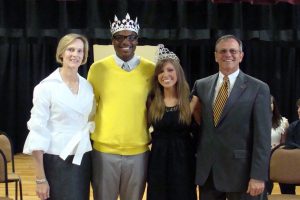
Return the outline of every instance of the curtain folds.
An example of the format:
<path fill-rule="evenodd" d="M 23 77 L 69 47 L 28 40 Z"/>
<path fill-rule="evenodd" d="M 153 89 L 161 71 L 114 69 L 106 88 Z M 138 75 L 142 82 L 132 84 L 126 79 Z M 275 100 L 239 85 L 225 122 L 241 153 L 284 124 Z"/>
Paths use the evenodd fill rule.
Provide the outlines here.
<path fill-rule="evenodd" d="M 141 27 L 139 45 L 156 45 L 162 42 L 168 48 L 176 53 L 180 59 L 191 88 L 195 80 L 218 72 L 214 57 L 214 43 L 219 36 L 226 34 L 233 34 L 241 38 L 244 44 L 245 57 L 241 65 L 241 70 L 268 83 L 272 93 L 278 101 L 282 115 L 288 118 L 290 122 L 296 119 L 295 100 L 300 97 L 300 42 L 300 5 L 297 5 L 297 1 L 272 1 L 276 4 L 258 4 L 254 1 L 240 1 L 236 3 L 221 3 L 221 1 L 201 0 L 88 0 L 27 0 L 0 0 L 0 128 L 8 133 L 13 139 L 16 153 L 22 151 L 23 145 L 28 132 L 26 124 L 30 116 L 33 87 L 60 65 L 55 62 L 55 54 L 57 43 L 61 36 L 71 32 L 85 34 L 89 40 L 90 47 L 88 63 L 80 68 L 80 74 L 85 77 L 89 68 L 93 61 L 92 44 L 111 44 L 111 36 L 109 26 L 109 20 L 113 20 L 115 14 L 122 19 L 128 11 L 133 19 L 137 16 Z"/>
<path fill-rule="evenodd" d="M 176 0 L 159 1 L 153 0 L 114 0 L 110 1 L 106 0 L 80 0 L 64 1 L 42 0 L 44 1 L 34 0 L 27 1 L 21 0 L 0 0 L 0 37 L 15 37 L 19 38 L 26 37 L 51 37 L 56 38 L 61 36 L 67 32 L 76 32 L 86 34 L 89 38 L 100 39 L 110 39 L 109 20 L 113 20 L 115 13 L 122 19 L 128 11 L 133 17 L 137 16 L 143 29 L 140 36 L 149 39 L 191 39 L 195 40 L 213 38 L 228 32 L 236 34 L 243 39 L 249 39 L 256 38 L 266 41 L 298 41 L 300 38 L 300 5 L 295 5 L 281 1 L 275 4 L 260 5 L 243 2 L 251 0 L 238 1 L 244 3 L 231 3 L 224 4 L 225 0 L 214 0 L 215 3 L 209 0 Z M 300 2 L 300 0 L 294 0 L 293 3 Z M 227 2 L 238 2 L 228 0 Z M 268 0 L 258 1 L 261 2 Z"/>
<path fill-rule="evenodd" d="M 300 0 L 237 0 L 239 1 L 235 0 L 212 0 L 213 3 L 234 3 L 241 2 L 239 3 L 245 2 L 253 4 L 274 4 L 283 2 L 285 3 L 296 4 L 300 4 Z"/>

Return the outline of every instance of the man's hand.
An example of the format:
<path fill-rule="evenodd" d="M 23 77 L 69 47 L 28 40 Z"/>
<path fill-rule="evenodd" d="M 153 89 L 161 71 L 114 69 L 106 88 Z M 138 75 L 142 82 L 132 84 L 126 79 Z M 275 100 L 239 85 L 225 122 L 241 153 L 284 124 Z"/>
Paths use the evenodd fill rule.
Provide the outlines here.
<path fill-rule="evenodd" d="M 247 193 L 251 195 L 252 196 L 256 196 L 260 194 L 264 191 L 265 186 L 265 182 L 260 180 L 252 179 L 250 179 L 248 186 Z"/>

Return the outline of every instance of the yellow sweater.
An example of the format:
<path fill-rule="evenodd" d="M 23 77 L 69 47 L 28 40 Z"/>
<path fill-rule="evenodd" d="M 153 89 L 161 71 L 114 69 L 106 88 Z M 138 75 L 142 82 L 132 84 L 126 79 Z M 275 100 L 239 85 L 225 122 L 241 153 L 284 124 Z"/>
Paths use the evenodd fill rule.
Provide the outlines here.
<path fill-rule="evenodd" d="M 92 133 L 91 137 L 94 142 L 93 147 L 100 152 L 124 155 L 133 155 L 142 153 L 148 150 L 149 136 L 146 120 L 146 102 L 150 89 L 151 80 L 154 72 L 154 64 L 146 59 L 141 58 L 140 63 L 136 68 L 129 72 L 127 72 L 120 68 L 116 63 L 112 55 L 94 63 L 93 64 L 88 73 L 88 79 L 94 88 L 95 98 L 97 105 L 96 113 L 94 118 L 96 125 L 95 131 Z"/>

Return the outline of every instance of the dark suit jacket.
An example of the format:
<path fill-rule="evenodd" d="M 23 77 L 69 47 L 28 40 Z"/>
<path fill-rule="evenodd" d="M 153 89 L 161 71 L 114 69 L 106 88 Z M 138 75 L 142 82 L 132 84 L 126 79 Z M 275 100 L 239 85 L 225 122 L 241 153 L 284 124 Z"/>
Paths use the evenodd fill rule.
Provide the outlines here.
<path fill-rule="evenodd" d="M 196 182 L 199 185 L 203 185 L 207 179 L 210 172 L 212 171 L 214 183 L 217 190 L 225 192 L 246 192 L 250 178 L 261 180 L 267 180 L 268 174 L 269 157 L 271 146 L 270 142 L 271 128 L 271 109 L 270 94 L 268 85 L 240 71 L 223 111 L 219 123 L 216 128 L 213 123 L 213 113 L 212 108 L 216 82 L 218 77 L 218 73 L 213 75 L 196 81 L 193 89 L 192 94 L 199 97 L 201 104 L 201 115 L 202 119 L 200 140 L 197 150 L 197 159 Z"/>
<path fill-rule="evenodd" d="M 286 148 L 300 148 L 300 120 L 297 120 L 290 124 L 287 130 L 286 140 L 285 142 Z"/>

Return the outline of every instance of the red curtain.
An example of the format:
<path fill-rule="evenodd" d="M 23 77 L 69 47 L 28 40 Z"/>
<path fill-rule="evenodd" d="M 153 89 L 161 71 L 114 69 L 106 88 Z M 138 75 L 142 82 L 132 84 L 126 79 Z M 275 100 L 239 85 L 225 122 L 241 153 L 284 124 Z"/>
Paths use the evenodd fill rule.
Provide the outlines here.
<path fill-rule="evenodd" d="M 280 2 L 284 2 L 292 4 L 300 4 L 300 0 L 212 0 L 213 3 L 230 3 L 247 2 L 253 4 L 275 4 Z"/>

